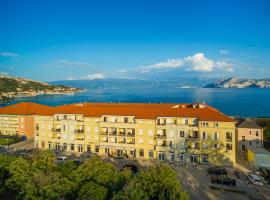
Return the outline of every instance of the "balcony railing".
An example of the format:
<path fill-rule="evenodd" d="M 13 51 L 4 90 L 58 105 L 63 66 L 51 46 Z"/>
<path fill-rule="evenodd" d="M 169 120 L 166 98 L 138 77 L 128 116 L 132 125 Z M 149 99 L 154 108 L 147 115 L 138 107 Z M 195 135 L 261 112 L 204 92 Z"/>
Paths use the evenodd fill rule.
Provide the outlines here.
<path fill-rule="evenodd" d="M 166 139 L 166 134 L 161 134 L 163 135 L 159 134 L 158 133 L 157 138 L 162 139 Z"/>
<path fill-rule="evenodd" d="M 78 129 L 73 131 L 75 132 L 73 133 L 84 133 L 84 130 L 82 129 Z"/>
<path fill-rule="evenodd" d="M 52 132 L 61 132 L 61 129 L 59 128 L 57 129 L 52 129 Z"/>
<path fill-rule="evenodd" d="M 228 142 L 232 142 L 232 138 L 231 137 L 227 137 L 226 140 Z"/>
<path fill-rule="evenodd" d="M 135 137 L 135 133 L 127 133 L 127 137 Z"/>

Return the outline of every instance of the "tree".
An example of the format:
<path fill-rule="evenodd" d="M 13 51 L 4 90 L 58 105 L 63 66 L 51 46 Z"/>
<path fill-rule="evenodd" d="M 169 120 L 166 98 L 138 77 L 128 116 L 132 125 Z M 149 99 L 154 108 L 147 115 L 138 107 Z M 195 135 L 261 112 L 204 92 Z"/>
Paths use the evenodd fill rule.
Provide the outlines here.
<path fill-rule="evenodd" d="M 5 186 L 5 182 L 9 177 L 9 168 L 10 164 L 15 158 L 10 156 L 2 155 L 0 155 L 0 198 L 1 196 L 7 189 L 6 184 Z"/>
<path fill-rule="evenodd" d="M 270 141 L 270 122 L 269 120 L 264 128 L 264 140 L 269 141 Z"/>
<path fill-rule="evenodd" d="M 20 197 L 24 199 L 51 200 L 58 199 L 62 199 L 71 191 L 74 186 L 73 182 L 67 178 L 63 176 L 58 172 L 55 164 L 54 163 L 54 154 L 48 151 L 44 151 L 34 155 L 32 159 L 28 160 L 22 158 L 18 158 L 11 162 L 9 169 L 10 177 L 7 184 L 11 189 L 18 192 Z"/>
<path fill-rule="evenodd" d="M 122 189 L 125 183 L 130 179 L 131 175 L 132 175 L 130 170 L 125 170 L 121 172 L 120 173 L 112 163 L 106 162 L 97 157 L 95 157 L 85 161 L 82 165 L 78 167 L 78 169 L 73 172 L 73 180 L 75 180 L 77 189 L 79 192 L 78 196 L 80 197 L 83 196 L 79 193 L 81 192 L 80 188 L 82 187 L 86 187 L 85 184 L 88 185 L 89 182 L 91 182 L 92 189 L 94 186 L 101 189 L 96 191 L 95 194 L 97 194 L 97 192 L 102 192 L 98 195 L 103 196 L 103 193 L 105 187 L 106 189 L 106 199 L 110 199 L 113 195 L 114 192 L 117 192 Z M 97 187 L 97 185 L 99 186 L 101 187 Z"/>
<path fill-rule="evenodd" d="M 85 182 L 82 186 L 78 193 L 78 200 L 102 200 L 106 199 L 107 194 L 108 190 L 107 188 L 94 182 Z"/>
<path fill-rule="evenodd" d="M 148 200 L 161 199 L 170 199 L 172 200 L 177 199 L 186 200 L 190 199 L 188 194 L 181 188 L 181 186 L 176 177 L 176 173 L 169 167 L 164 165 L 157 167 L 149 167 L 149 169 L 140 172 L 138 176 L 135 177 L 125 186 L 123 191 L 115 195 L 113 199 L 126 199 L 135 200 L 144 199 Z"/>

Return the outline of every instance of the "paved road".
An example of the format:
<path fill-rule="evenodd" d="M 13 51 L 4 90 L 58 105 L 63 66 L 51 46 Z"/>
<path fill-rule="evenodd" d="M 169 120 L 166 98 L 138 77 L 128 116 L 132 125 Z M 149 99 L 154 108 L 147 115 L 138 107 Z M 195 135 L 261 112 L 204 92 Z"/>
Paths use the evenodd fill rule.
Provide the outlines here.
<path fill-rule="evenodd" d="M 24 141 L 13 144 L 9 146 L 10 151 L 26 150 L 30 150 L 34 148 L 34 141 L 32 140 L 26 140 L 28 141 Z"/>
<path fill-rule="evenodd" d="M 171 165 L 173 169 L 177 172 L 177 177 L 181 182 L 183 187 L 190 195 L 192 200 L 251 200 L 265 200 L 269 199 L 270 195 L 270 191 L 268 186 L 261 187 L 247 184 L 245 180 L 240 180 L 234 177 L 237 182 L 237 186 L 221 186 L 217 184 L 213 184 L 210 182 L 210 178 L 207 174 L 207 166 L 197 166 L 197 167 L 189 165 Z M 223 190 L 224 189 L 231 189 L 243 192 L 242 193 L 238 192 L 234 192 Z M 211 189 L 211 185 L 220 188 L 224 188 L 220 190 Z M 234 169 L 228 169 L 232 172 Z M 235 176 L 230 173 L 229 173 L 230 176 Z"/>

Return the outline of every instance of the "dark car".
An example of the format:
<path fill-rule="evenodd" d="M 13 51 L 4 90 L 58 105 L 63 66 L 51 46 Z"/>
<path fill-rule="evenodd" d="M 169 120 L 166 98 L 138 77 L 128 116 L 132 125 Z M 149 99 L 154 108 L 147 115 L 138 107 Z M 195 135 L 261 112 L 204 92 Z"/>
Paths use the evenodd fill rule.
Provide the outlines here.
<path fill-rule="evenodd" d="M 212 176 L 211 178 L 211 182 L 213 183 L 227 185 L 236 185 L 236 183 L 235 179 L 231 178 L 227 176 Z"/>
<path fill-rule="evenodd" d="M 266 177 L 270 176 L 270 170 L 266 168 L 262 167 L 259 167 L 259 174 L 260 172 L 261 176 Z"/>
<path fill-rule="evenodd" d="M 213 167 L 211 167 L 207 169 L 208 174 L 213 175 L 227 175 L 227 170 L 225 168 L 217 166 Z"/>
<path fill-rule="evenodd" d="M 241 179 L 241 172 L 240 172 L 236 170 L 235 169 L 234 174 L 238 179 Z"/>

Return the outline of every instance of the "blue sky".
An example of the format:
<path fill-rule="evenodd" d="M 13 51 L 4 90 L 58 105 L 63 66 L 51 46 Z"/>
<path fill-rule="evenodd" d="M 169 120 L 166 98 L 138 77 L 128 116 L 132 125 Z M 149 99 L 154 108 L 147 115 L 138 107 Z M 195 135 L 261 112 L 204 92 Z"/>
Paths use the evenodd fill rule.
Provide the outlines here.
<path fill-rule="evenodd" d="M 154 0 L 106 0 L 91 1 L 81 0 L 23 0 L 0 0 L 0 73 L 46 81 L 70 79 L 121 78 L 164 79 L 180 79 L 184 77 L 216 77 L 235 76 L 261 78 L 270 76 L 270 1 L 266 0 L 206 0 L 202 1 L 198 0 L 175 1 L 171 0 L 162 1 Z"/>

